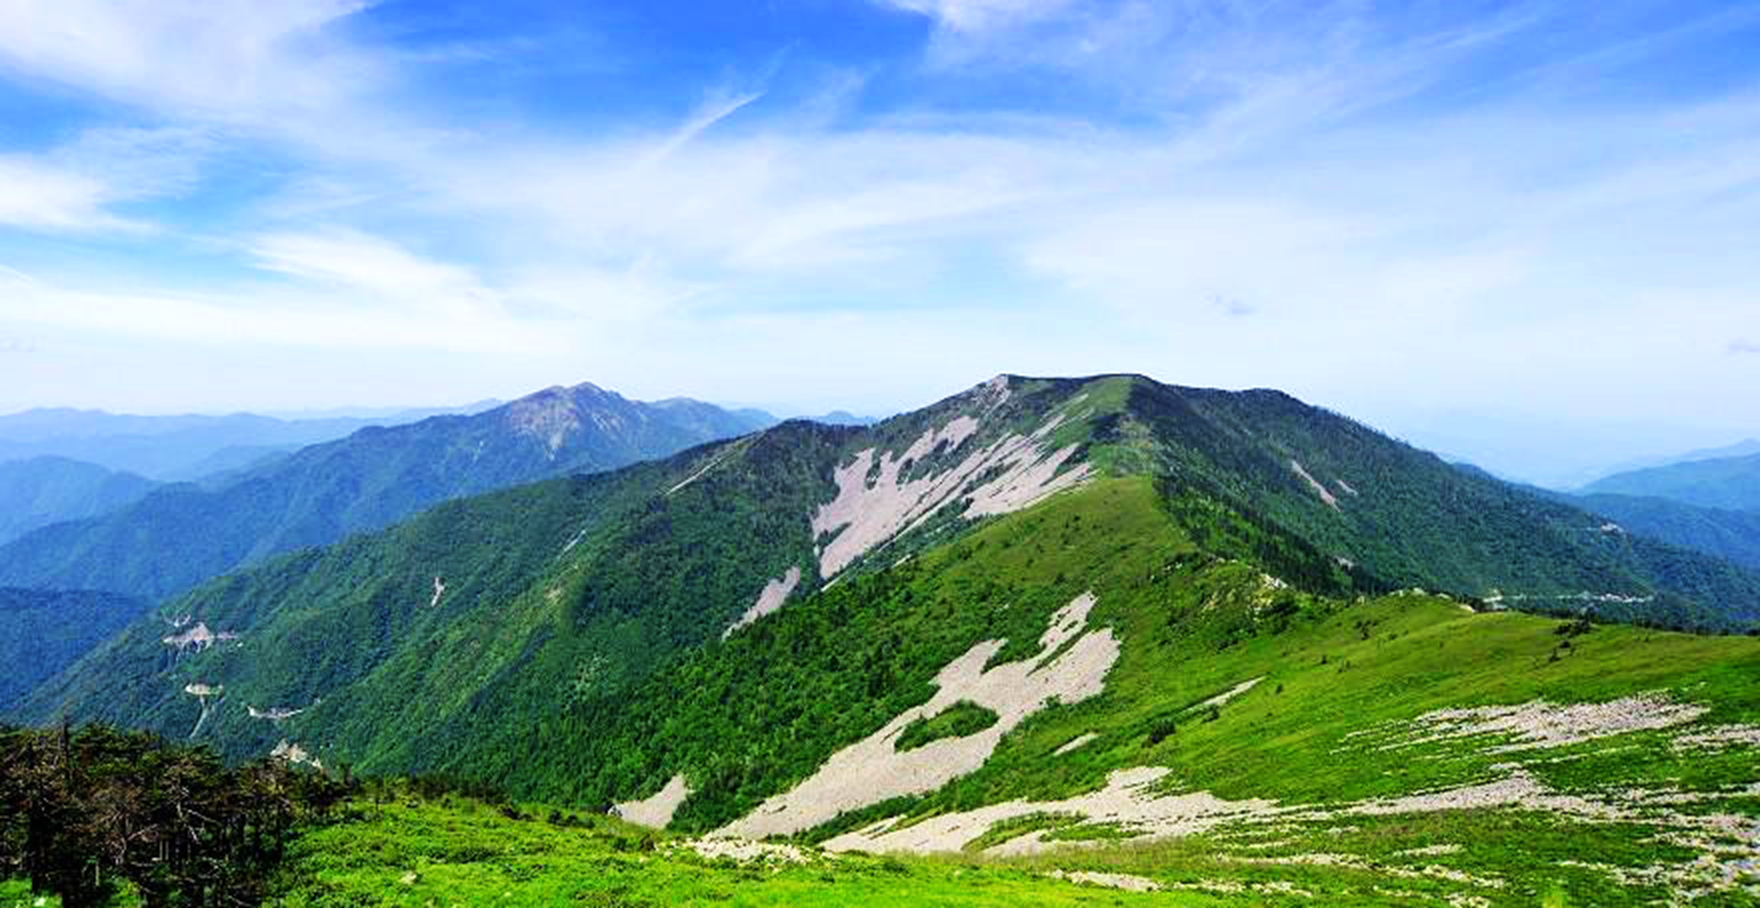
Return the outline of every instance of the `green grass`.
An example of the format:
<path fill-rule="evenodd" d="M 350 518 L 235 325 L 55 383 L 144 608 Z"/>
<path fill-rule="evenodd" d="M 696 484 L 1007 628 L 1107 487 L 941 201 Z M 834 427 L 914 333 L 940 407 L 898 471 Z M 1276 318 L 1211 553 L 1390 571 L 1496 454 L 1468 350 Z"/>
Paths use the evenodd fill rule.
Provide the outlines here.
<path fill-rule="evenodd" d="M 1035 870 L 970 862 L 859 856 L 832 859 L 816 856 L 804 864 L 704 859 L 680 844 L 601 817 L 581 816 L 579 826 L 564 826 L 533 818 L 512 819 L 494 809 L 465 800 L 442 803 L 398 802 L 383 805 L 357 804 L 348 819 L 309 834 L 295 846 L 276 905 L 291 906 L 564 905 L 615 906 L 710 905 L 897 905 L 1205 905 L 1218 903 L 1202 896 L 1138 895 L 1048 879 Z"/>
<path fill-rule="evenodd" d="M 918 748 L 937 740 L 952 737 L 966 737 L 992 726 L 1000 719 L 994 711 L 971 702 L 962 700 L 953 704 L 933 717 L 920 718 L 907 725 L 900 733 L 894 746 L 900 752 Z"/>

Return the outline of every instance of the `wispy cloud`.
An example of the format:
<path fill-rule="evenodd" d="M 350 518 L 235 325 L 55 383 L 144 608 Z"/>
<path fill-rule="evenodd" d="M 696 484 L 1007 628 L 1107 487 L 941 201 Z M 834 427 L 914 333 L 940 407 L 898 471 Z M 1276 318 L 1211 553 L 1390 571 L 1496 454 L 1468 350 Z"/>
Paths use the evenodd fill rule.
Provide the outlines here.
<path fill-rule="evenodd" d="M 118 227 L 123 221 L 104 210 L 111 197 L 108 187 L 99 179 L 48 164 L 28 156 L 0 156 L 0 223 L 25 228 L 63 230 Z"/>
<path fill-rule="evenodd" d="M 257 237 L 247 248 L 259 268 L 348 292 L 365 295 L 379 301 L 466 313 L 499 308 L 499 300 L 468 269 L 417 255 L 389 240 L 352 229 L 338 228 L 313 232 L 271 234 Z"/>
<path fill-rule="evenodd" d="M 1703 357 L 1738 332 L 1754 286 L 1740 243 L 1760 227 L 1756 83 L 1574 99 L 1655 56 L 1743 27 L 1740 17 L 1683 10 L 1666 42 L 1586 35 L 1569 9 L 1536 0 L 1486 12 L 1448 5 L 1379 10 L 1353 4 L 888 0 L 882 4 L 933 22 L 928 44 L 900 58 L 801 74 L 770 52 L 732 70 L 669 84 L 661 99 L 607 125 L 569 119 L 600 104 L 589 85 L 566 114 L 483 112 L 422 81 L 459 68 L 454 36 L 436 48 L 393 46 L 368 24 L 380 10 L 344 0 L 280 0 L 246 7 L 70 0 L 19 5 L 18 26 L 0 30 L 0 70 L 122 103 L 154 130 L 117 130 L 0 156 L 0 224 L 42 231 L 128 232 L 155 216 L 130 203 L 210 190 L 244 202 L 158 228 L 202 247 L 206 273 L 181 284 L 128 271 L 53 269 L 34 291 L 0 301 L 0 330 L 85 331 L 223 346 L 226 341 L 366 350 L 549 351 L 522 359 L 617 384 L 722 371 L 749 400 L 796 392 L 802 375 L 752 366 L 786 359 L 841 375 L 908 362 L 912 393 L 999 371 L 1140 369 L 1195 383 L 1280 384 L 1342 400 L 1383 394 L 1387 362 L 1429 379 L 1437 395 L 1578 400 L 1639 384 L 1629 363 L 1667 350 L 1677 368 L 1650 370 L 1634 393 L 1663 398 L 1742 366 L 1731 357 Z M 473 65 L 524 52 L 518 43 L 465 38 Z M 996 324 L 1042 327 L 995 336 Z M 1372 335 L 1381 365 L 1359 353 Z M 739 338 L 718 348 L 684 338 Z"/>
<path fill-rule="evenodd" d="M 213 3 L 190 0 L 15 0 L 6 6 L 7 26 L 0 30 L 0 66 L 118 100 L 176 114 L 258 122 L 334 106 L 338 99 L 376 83 L 382 61 L 328 35 L 328 28 L 369 5 L 361 0 L 265 0 L 249 3 Z"/>
<path fill-rule="evenodd" d="M 1074 0 L 878 0 L 884 5 L 930 17 L 940 26 L 960 32 L 972 32 L 1029 21 L 1053 14 L 1071 5 Z"/>
<path fill-rule="evenodd" d="M 35 230 L 72 232 L 145 229 L 151 225 L 115 211 L 120 204 L 174 195 L 187 190 L 196 180 L 196 167 L 209 142 L 201 133 L 186 129 L 93 128 L 77 135 L 73 140 L 42 153 L 0 155 L 0 224 Z"/>
<path fill-rule="evenodd" d="M 1727 350 L 1732 354 L 1739 355 L 1755 355 L 1760 354 L 1760 343 L 1742 339 L 1731 340 Z"/>

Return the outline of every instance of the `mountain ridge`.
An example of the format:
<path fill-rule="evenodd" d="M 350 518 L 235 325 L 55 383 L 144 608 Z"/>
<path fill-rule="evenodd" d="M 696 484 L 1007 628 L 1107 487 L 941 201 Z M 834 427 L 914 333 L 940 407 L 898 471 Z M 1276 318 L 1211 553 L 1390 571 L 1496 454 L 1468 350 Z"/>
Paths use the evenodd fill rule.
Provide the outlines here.
<path fill-rule="evenodd" d="M 130 473 L 113 471 L 98 465 L 61 457 L 46 455 L 18 461 L 0 462 L 0 546 L 36 529 L 56 523 L 95 517 L 135 502 L 159 486 L 158 482 Z"/>
<path fill-rule="evenodd" d="M 1760 511 L 1760 453 L 1738 456 L 1697 460 L 1615 474 L 1595 481 L 1577 490 L 1579 494 L 1619 494 L 1631 496 L 1667 498 L 1698 506 L 1743 511 Z"/>
<path fill-rule="evenodd" d="M 439 501 L 573 471 L 611 468 L 714 438 L 749 432 L 752 424 L 710 406 L 660 408 L 631 401 L 588 383 L 572 388 L 554 387 L 476 415 L 442 415 L 400 426 L 367 426 L 342 439 L 316 444 L 230 476 L 217 489 L 180 484 L 159 489 L 128 508 L 102 517 L 45 527 L 0 548 L 0 583 L 40 587 L 106 589 L 157 599 L 180 591 L 231 569 L 275 553 L 332 542 L 349 533 L 380 528 Z"/>

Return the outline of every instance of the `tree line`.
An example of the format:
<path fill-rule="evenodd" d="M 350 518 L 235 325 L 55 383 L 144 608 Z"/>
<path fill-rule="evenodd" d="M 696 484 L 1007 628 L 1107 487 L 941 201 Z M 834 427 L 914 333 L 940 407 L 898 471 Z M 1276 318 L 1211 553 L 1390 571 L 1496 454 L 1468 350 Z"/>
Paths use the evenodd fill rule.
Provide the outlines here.
<path fill-rule="evenodd" d="M 34 893 L 58 896 L 66 908 L 103 905 L 127 886 L 147 906 L 220 906 L 259 903 L 286 848 L 301 826 L 324 817 L 349 792 L 346 785 L 273 759 L 229 768 L 209 748 L 172 745 L 154 735 L 95 726 L 72 729 L 65 726 L 52 729 L 0 728 L 0 879 L 27 877 Z"/>

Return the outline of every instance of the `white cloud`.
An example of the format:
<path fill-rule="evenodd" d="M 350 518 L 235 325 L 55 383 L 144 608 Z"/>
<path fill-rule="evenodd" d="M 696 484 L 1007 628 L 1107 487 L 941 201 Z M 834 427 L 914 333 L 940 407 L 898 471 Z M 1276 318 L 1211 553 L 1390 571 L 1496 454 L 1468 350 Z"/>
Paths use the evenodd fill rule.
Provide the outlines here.
<path fill-rule="evenodd" d="M 111 196 L 108 186 L 96 178 L 48 165 L 29 156 L 0 156 L 0 224 L 36 229 L 67 230 L 118 226 L 121 222 L 104 210 Z"/>
<path fill-rule="evenodd" d="M 419 256 L 389 240 L 350 229 L 338 228 L 313 232 L 262 235 L 249 244 L 248 251 L 259 268 L 348 291 L 357 291 L 378 300 L 471 312 L 499 308 L 497 296 L 483 286 L 469 269 Z"/>
<path fill-rule="evenodd" d="M 331 107 L 380 73 L 376 60 L 332 39 L 325 30 L 368 5 L 360 0 L 29 0 L 9 0 L 4 5 L 5 26 L 0 28 L 0 66 L 120 100 L 185 115 L 264 122 L 278 116 L 302 114 Z"/>
<path fill-rule="evenodd" d="M 177 194 L 193 183 L 196 163 L 205 151 L 206 141 L 201 134 L 181 129 L 154 129 L 98 128 L 85 131 L 67 143 L 40 154 L 0 154 L 0 224 L 35 230 L 70 232 L 145 228 L 146 224 L 114 213 L 117 204 Z"/>
<path fill-rule="evenodd" d="M 1070 5 L 1073 0 L 880 0 L 884 5 L 930 17 L 939 24 L 955 31 L 971 32 L 1033 20 L 1055 13 Z"/>
<path fill-rule="evenodd" d="M 443 352 L 492 352 L 508 356 L 550 346 L 541 326 L 504 318 L 489 312 L 468 312 L 444 306 L 417 312 L 398 306 L 366 305 L 358 298 L 339 298 L 335 293 L 280 289 L 264 286 L 243 287 L 247 302 L 209 290 L 183 292 L 167 291 L 137 293 L 85 288 L 40 280 L 11 282 L 0 308 L 0 324 L 27 325 L 39 332 L 60 332 L 86 339 L 107 338 L 134 344 L 150 342 L 174 348 L 299 347 L 331 351 L 420 350 Z"/>

